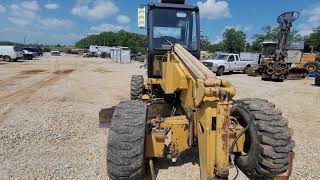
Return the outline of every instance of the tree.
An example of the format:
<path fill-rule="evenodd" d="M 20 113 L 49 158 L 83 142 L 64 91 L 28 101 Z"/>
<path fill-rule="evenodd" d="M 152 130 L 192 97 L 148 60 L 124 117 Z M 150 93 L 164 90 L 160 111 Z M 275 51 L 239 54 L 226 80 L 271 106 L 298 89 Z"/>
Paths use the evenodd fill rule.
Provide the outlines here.
<path fill-rule="evenodd" d="M 83 39 L 82 39 L 75 44 L 76 47 L 81 48 L 89 48 L 90 45 L 96 45 L 103 46 L 101 45 L 112 46 L 122 46 L 129 47 L 132 51 L 134 53 L 146 53 L 147 47 L 147 37 L 144 35 L 139 34 L 127 32 L 123 30 L 122 30 L 118 32 L 103 32 L 97 35 L 90 35 Z"/>
<path fill-rule="evenodd" d="M 210 48 L 210 44 L 211 46 L 209 39 L 208 41 L 208 37 L 203 35 L 200 35 L 200 49 L 204 51 L 208 51 Z"/>
<path fill-rule="evenodd" d="M 289 42 L 292 41 L 303 41 L 304 39 L 299 33 L 299 32 L 295 30 L 291 30 L 289 34 L 288 40 Z"/>
<path fill-rule="evenodd" d="M 311 47 L 312 47 L 314 51 L 320 52 L 320 26 L 316 28 L 313 33 L 312 32 L 309 36 L 305 37 L 305 47 L 309 49 L 311 49 Z"/>
<path fill-rule="evenodd" d="M 210 45 L 209 51 L 212 52 L 221 52 L 226 51 L 226 48 L 223 42 L 221 42 L 219 43 Z"/>
<path fill-rule="evenodd" d="M 260 34 L 255 34 L 253 37 L 254 41 L 252 43 L 251 50 L 256 52 L 260 52 L 262 48 L 262 42 L 266 40 L 270 40 L 277 41 L 279 31 L 279 27 L 273 28 L 275 27 L 270 26 L 266 26 L 262 28 L 262 33 Z M 289 43 L 291 41 L 302 41 L 303 39 L 303 38 L 298 32 L 298 31 L 292 29 L 289 34 L 288 39 Z"/>
<path fill-rule="evenodd" d="M 244 32 L 240 31 L 236 31 L 235 28 L 228 28 L 227 30 L 226 28 L 223 34 L 223 41 L 224 47 L 227 52 L 234 53 L 239 53 L 243 51 L 245 47 L 246 39 L 246 35 Z"/>

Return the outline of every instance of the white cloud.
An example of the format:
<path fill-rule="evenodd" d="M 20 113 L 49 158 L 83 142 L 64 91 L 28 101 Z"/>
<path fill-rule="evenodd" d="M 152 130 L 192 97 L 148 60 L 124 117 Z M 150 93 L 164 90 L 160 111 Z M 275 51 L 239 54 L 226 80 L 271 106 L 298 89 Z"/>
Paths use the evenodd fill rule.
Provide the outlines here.
<path fill-rule="evenodd" d="M 44 19 L 40 19 L 39 22 L 42 28 L 50 28 L 48 29 L 55 28 L 69 28 L 73 25 L 72 21 L 68 20 L 62 20 L 55 18 L 46 18 Z"/>
<path fill-rule="evenodd" d="M 122 15 L 118 15 L 117 18 L 118 23 L 123 24 L 128 24 L 130 22 L 130 18 L 128 16 Z"/>
<path fill-rule="evenodd" d="M 6 12 L 6 8 L 2 5 L 0 3 L 0 13 L 2 13 Z"/>
<path fill-rule="evenodd" d="M 319 26 L 320 26 L 320 3 L 319 3 L 315 5 L 314 4 L 311 8 L 307 8 L 303 10 L 301 14 L 302 16 L 302 18 L 304 18 L 306 23 L 301 23 L 303 24 L 298 25 L 299 33 L 303 36 L 309 35 L 309 34 L 313 32 L 313 29 Z"/>
<path fill-rule="evenodd" d="M 72 8 L 71 13 L 71 14 L 81 16 L 79 17 L 90 19 L 100 19 L 109 17 L 114 14 L 118 12 L 119 9 L 118 8 L 111 0 L 77 0 L 76 6 Z"/>
<path fill-rule="evenodd" d="M 35 1 L 23 1 L 20 5 L 21 7 L 31 11 L 38 11 L 40 8 L 38 2 L 34 0 Z"/>
<path fill-rule="evenodd" d="M 90 31 L 94 31 L 92 32 L 96 33 L 111 31 L 116 32 L 127 28 L 124 27 L 119 25 L 107 24 L 102 24 L 98 26 L 92 26 L 90 29 Z"/>
<path fill-rule="evenodd" d="M 10 21 L 14 24 L 22 26 L 25 26 L 29 24 L 37 18 L 37 11 L 40 9 L 37 1 L 24 1 L 19 4 L 11 4 L 10 8 L 10 12 L 8 17 L 9 21 Z"/>
<path fill-rule="evenodd" d="M 40 7 L 37 1 L 23 1 L 23 2 L 15 4 L 11 4 L 10 6 L 10 10 L 8 18 L 9 21 L 16 25 L 25 27 L 32 26 L 38 26 L 43 29 L 43 28 L 47 29 L 54 28 L 67 28 L 72 26 L 72 22 L 69 20 L 62 20 L 55 18 L 43 18 L 38 15 L 38 11 L 40 10 Z"/>
<path fill-rule="evenodd" d="M 198 0 L 197 4 L 199 7 L 201 14 L 200 12 L 201 17 L 210 19 L 210 20 L 222 18 L 231 16 L 228 2 L 224 0 L 206 0 L 205 2 L 199 1 Z"/>
<path fill-rule="evenodd" d="M 52 37 L 53 39 L 57 39 L 72 40 L 79 40 L 85 37 L 86 36 L 74 33 L 69 33 L 65 34 L 51 34 L 50 37 Z"/>
<path fill-rule="evenodd" d="M 253 28 L 253 25 L 246 25 L 239 24 L 235 25 L 227 26 L 222 30 L 222 34 L 223 33 L 225 29 L 229 29 L 233 28 L 237 31 L 242 31 L 246 33 L 246 32 L 250 32 Z"/>
<path fill-rule="evenodd" d="M 49 3 L 45 5 L 45 8 L 48 9 L 52 10 L 57 9 L 59 8 L 59 4 L 55 3 Z"/>

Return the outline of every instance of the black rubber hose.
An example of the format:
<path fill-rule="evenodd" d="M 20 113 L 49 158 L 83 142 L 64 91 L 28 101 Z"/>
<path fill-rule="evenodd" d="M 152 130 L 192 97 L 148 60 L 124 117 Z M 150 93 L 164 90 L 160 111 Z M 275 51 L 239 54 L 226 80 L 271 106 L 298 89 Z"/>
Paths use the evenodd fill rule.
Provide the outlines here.
<path fill-rule="evenodd" d="M 252 123 L 251 118 L 249 112 L 247 112 L 247 110 L 238 106 L 237 108 L 241 108 L 241 110 L 236 112 L 242 117 L 240 118 L 244 118 L 247 119 L 243 121 L 245 122 L 249 122 L 245 128 L 241 131 L 242 132 L 238 134 L 234 140 L 229 150 L 229 153 L 232 154 L 233 154 L 233 150 L 235 145 L 238 140 L 249 128 Z"/>

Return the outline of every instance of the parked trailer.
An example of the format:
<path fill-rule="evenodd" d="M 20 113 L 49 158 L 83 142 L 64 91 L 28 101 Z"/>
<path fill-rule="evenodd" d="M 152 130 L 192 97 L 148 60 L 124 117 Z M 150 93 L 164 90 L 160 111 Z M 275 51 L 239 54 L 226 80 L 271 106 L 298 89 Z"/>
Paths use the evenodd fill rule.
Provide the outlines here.
<path fill-rule="evenodd" d="M 110 54 L 111 52 L 112 47 L 104 46 L 90 45 L 89 50 L 90 53 L 94 53 L 98 55 L 98 56 L 102 56 L 100 55 L 104 53 L 106 54 Z"/>

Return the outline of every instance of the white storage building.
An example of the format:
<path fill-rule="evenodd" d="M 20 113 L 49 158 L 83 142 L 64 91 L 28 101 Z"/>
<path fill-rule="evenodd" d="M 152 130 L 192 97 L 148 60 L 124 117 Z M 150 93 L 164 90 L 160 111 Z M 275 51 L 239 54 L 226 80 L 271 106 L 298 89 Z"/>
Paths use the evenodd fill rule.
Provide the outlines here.
<path fill-rule="evenodd" d="M 127 47 L 114 47 L 110 49 L 111 59 L 112 59 L 116 62 L 121 63 L 130 63 L 131 61 L 131 50 Z"/>

